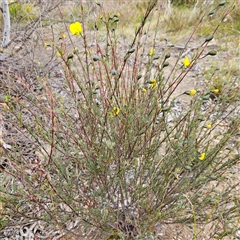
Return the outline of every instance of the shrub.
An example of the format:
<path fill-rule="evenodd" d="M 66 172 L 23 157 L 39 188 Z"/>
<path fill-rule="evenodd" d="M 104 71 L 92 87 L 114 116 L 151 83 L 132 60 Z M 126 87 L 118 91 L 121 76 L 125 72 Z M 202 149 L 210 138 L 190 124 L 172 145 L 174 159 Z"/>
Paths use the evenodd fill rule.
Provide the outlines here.
<path fill-rule="evenodd" d="M 13 85 L 14 78 L 10 78 L 1 87 L 5 89 L 5 97 L 4 120 L 6 125 L 14 128 L 34 151 L 32 159 L 26 156 L 26 149 L 21 149 L 18 142 L 12 145 L 10 151 L 2 145 L 1 152 L 8 158 L 9 168 L 4 168 L 5 175 L 11 176 L 11 187 L 1 186 L 3 208 L 5 215 L 21 217 L 26 221 L 30 219 L 40 220 L 64 230 L 67 222 L 79 218 L 85 222 L 111 235 L 115 232 L 119 238 L 128 238 L 149 239 L 154 237 L 155 232 L 154 228 L 157 223 L 182 223 L 193 227 L 193 240 L 201 231 L 199 226 L 212 223 L 211 236 L 220 238 L 227 234 L 234 234 L 234 224 L 238 217 L 239 203 L 235 190 L 238 185 L 228 183 L 239 160 L 239 145 L 237 141 L 239 132 L 239 109 L 237 104 L 224 101 L 228 97 L 217 89 L 187 89 L 179 96 L 174 95 L 179 84 L 184 81 L 189 72 L 203 56 L 211 57 L 213 51 L 206 54 L 208 43 L 212 40 L 212 36 L 206 36 L 205 41 L 192 55 L 183 59 L 181 52 L 174 66 L 170 65 L 171 53 L 160 53 L 156 51 L 154 35 L 151 46 L 145 46 L 146 23 L 158 1 L 150 2 L 130 44 L 122 45 L 117 30 L 121 15 L 116 12 L 114 15 L 105 14 L 103 6 L 97 1 L 99 8 L 99 16 L 105 28 L 95 32 L 95 45 L 91 48 L 85 24 L 88 18 L 84 14 L 84 6 L 82 6 L 81 23 L 77 22 L 71 24 L 68 36 L 72 44 L 71 52 L 64 35 L 55 49 L 65 75 L 61 79 L 54 80 L 44 75 L 36 76 L 35 83 L 27 87 L 26 83 L 18 81 L 18 85 Z M 186 43 L 186 49 L 197 28 L 198 24 Z M 188 102 L 181 101 L 181 95 L 188 95 Z M 170 75 L 166 74 L 166 68 L 171 68 Z M 203 15 L 199 24 L 205 19 Z M 104 41 L 98 41 L 104 37 Z M 225 14 L 229 13 L 230 7 Z"/>
<path fill-rule="evenodd" d="M 175 0 L 177 1 L 172 1 L 172 4 L 178 6 L 186 6 L 190 7 L 194 6 L 194 3 L 195 5 L 197 1 L 195 0 Z"/>
<path fill-rule="evenodd" d="M 17 2 L 9 5 L 9 10 L 11 18 L 14 22 L 21 21 L 23 22 L 26 21 L 34 20 L 37 16 L 37 7 L 32 3 L 17 3 Z"/>

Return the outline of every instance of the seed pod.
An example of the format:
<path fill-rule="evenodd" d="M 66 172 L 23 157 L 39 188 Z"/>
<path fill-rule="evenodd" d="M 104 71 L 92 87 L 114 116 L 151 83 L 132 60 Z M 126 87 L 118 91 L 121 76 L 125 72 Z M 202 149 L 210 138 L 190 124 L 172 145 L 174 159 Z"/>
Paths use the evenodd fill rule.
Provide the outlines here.
<path fill-rule="evenodd" d="M 213 10 L 209 12 L 208 16 L 212 16 L 215 12 L 215 10 Z"/>
<path fill-rule="evenodd" d="M 167 62 L 164 62 L 163 67 L 164 68 L 168 66 L 169 66 L 169 62 L 165 61 Z"/>
<path fill-rule="evenodd" d="M 127 53 L 130 54 L 134 52 L 136 50 L 133 48 L 131 49 L 129 49 Z"/>
<path fill-rule="evenodd" d="M 71 54 L 69 54 L 67 58 L 68 60 L 73 59 L 74 55 L 72 52 Z"/>
<path fill-rule="evenodd" d="M 213 39 L 213 35 L 210 35 L 206 37 L 205 42 L 208 42 L 212 40 Z"/>
<path fill-rule="evenodd" d="M 118 22 L 119 20 L 120 19 L 116 17 L 115 19 L 114 17 L 114 22 Z"/>
<path fill-rule="evenodd" d="M 170 110 L 171 109 L 170 105 L 169 107 L 165 107 L 161 109 L 161 112 L 165 112 Z"/>
<path fill-rule="evenodd" d="M 226 2 L 225 0 L 221 1 L 218 5 L 219 6 L 224 6 Z"/>
<path fill-rule="evenodd" d="M 117 71 L 113 69 L 111 72 L 112 75 L 117 75 Z"/>
<path fill-rule="evenodd" d="M 170 58 L 171 54 L 169 53 L 168 52 L 165 56 L 165 60 L 169 58 Z"/>
<path fill-rule="evenodd" d="M 212 50 L 208 52 L 207 55 L 213 56 L 217 55 L 217 51 L 216 50 Z"/>
<path fill-rule="evenodd" d="M 94 56 L 93 58 L 93 62 L 94 60 L 95 62 L 99 60 L 99 57 L 98 56 Z"/>
<path fill-rule="evenodd" d="M 198 117 L 199 122 L 200 121 L 204 121 L 204 118 L 200 116 L 201 117 Z"/>
<path fill-rule="evenodd" d="M 95 0 L 95 3 L 99 6 L 101 6 L 101 2 L 100 4 L 99 0 Z"/>

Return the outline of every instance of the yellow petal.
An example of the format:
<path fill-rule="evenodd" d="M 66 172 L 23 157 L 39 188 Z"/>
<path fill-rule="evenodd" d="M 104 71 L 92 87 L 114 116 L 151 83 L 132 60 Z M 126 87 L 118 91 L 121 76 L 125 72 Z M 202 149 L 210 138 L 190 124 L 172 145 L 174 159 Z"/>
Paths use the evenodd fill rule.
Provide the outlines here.
<path fill-rule="evenodd" d="M 188 57 L 186 57 L 183 62 L 184 66 L 187 67 L 190 65 L 190 62 Z"/>
<path fill-rule="evenodd" d="M 208 129 L 209 129 L 213 126 L 211 124 L 207 124 L 206 127 Z"/>
<path fill-rule="evenodd" d="M 152 84 L 156 84 L 157 80 L 156 82 L 156 79 L 153 79 L 149 82 Z"/>
<path fill-rule="evenodd" d="M 153 79 L 148 82 L 150 85 L 149 85 L 151 89 L 155 88 L 157 86 L 157 82 L 156 79 Z"/>
<path fill-rule="evenodd" d="M 152 47 L 149 52 L 149 56 L 153 56 L 153 55 L 155 51 L 154 47 L 153 49 Z"/>
<path fill-rule="evenodd" d="M 71 24 L 70 24 L 69 28 L 70 32 L 74 35 L 80 35 L 82 32 L 82 26 L 80 22 L 76 22 Z"/>
<path fill-rule="evenodd" d="M 195 95 L 197 91 L 194 89 L 192 90 L 190 90 L 190 94 L 188 95 L 193 96 Z"/>
<path fill-rule="evenodd" d="M 205 159 L 205 153 L 203 152 L 198 159 L 202 161 Z"/>
<path fill-rule="evenodd" d="M 144 93 L 146 93 L 148 91 L 144 88 L 143 88 L 140 90 Z"/>
<path fill-rule="evenodd" d="M 192 96 L 193 96 L 198 92 L 194 89 L 192 89 L 192 90 L 184 92 L 184 94 Z"/>
<path fill-rule="evenodd" d="M 58 57 L 62 57 L 62 54 L 58 51 L 57 50 L 56 54 Z"/>
<path fill-rule="evenodd" d="M 120 112 L 120 108 L 119 108 L 115 106 L 114 108 L 113 106 L 113 109 L 111 113 L 112 116 L 117 116 Z"/>

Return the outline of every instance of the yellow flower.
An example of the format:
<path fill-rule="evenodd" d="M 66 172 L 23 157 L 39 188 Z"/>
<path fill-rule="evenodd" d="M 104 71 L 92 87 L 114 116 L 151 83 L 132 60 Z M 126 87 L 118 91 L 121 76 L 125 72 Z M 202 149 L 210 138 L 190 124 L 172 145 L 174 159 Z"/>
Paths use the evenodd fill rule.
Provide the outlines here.
<path fill-rule="evenodd" d="M 119 108 L 115 106 L 114 106 L 112 111 L 111 114 L 113 117 L 117 116 L 120 112 L 120 108 Z"/>
<path fill-rule="evenodd" d="M 120 16 L 120 13 L 117 13 L 117 17 L 120 18 L 121 14 Z"/>
<path fill-rule="evenodd" d="M 56 54 L 58 57 L 62 57 L 62 54 L 58 51 L 57 50 Z"/>
<path fill-rule="evenodd" d="M 144 94 L 145 93 L 147 92 L 146 88 L 142 88 L 141 90 Z"/>
<path fill-rule="evenodd" d="M 153 55 L 155 51 L 154 47 L 153 49 L 152 47 L 149 52 L 149 56 L 153 56 Z"/>
<path fill-rule="evenodd" d="M 184 66 L 187 67 L 190 65 L 190 62 L 188 57 L 186 57 L 183 62 Z"/>
<path fill-rule="evenodd" d="M 192 89 L 192 90 L 184 92 L 184 94 L 191 96 L 193 96 L 198 92 L 194 89 Z"/>
<path fill-rule="evenodd" d="M 152 89 L 156 87 L 157 86 L 157 82 L 156 79 L 152 79 L 149 83 L 150 83 L 150 88 L 152 88 Z"/>
<path fill-rule="evenodd" d="M 70 24 L 69 28 L 70 32 L 74 35 L 80 35 L 82 32 L 82 26 L 80 22 L 76 22 L 71 24 Z"/>
<path fill-rule="evenodd" d="M 61 38 L 64 39 L 66 38 L 66 35 L 64 34 L 62 34 Z"/>
<path fill-rule="evenodd" d="M 205 152 L 204 152 L 197 158 L 202 161 L 205 159 Z"/>
<path fill-rule="evenodd" d="M 211 124 L 207 124 L 206 127 L 207 129 L 211 129 L 212 127 L 212 125 Z"/>
<path fill-rule="evenodd" d="M 211 92 L 216 94 L 219 93 L 219 89 L 213 89 L 215 90 L 211 90 Z"/>
<path fill-rule="evenodd" d="M 45 42 L 44 45 L 46 47 L 51 47 L 51 44 Z"/>

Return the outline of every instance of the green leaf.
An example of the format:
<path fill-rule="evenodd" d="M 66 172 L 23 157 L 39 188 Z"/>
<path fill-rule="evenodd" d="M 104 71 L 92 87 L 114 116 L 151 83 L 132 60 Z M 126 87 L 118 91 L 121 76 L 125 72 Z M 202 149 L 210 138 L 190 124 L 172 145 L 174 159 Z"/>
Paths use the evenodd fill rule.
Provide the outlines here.
<path fill-rule="evenodd" d="M 109 140 L 106 140 L 106 145 L 109 149 L 113 149 L 115 147 L 115 143 Z"/>
<path fill-rule="evenodd" d="M 185 169 L 191 171 L 193 169 L 189 166 L 185 166 Z"/>
<path fill-rule="evenodd" d="M 7 103 L 10 101 L 11 97 L 8 93 L 6 96 L 5 94 L 4 101 Z"/>
<path fill-rule="evenodd" d="M 216 180 L 218 178 L 214 175 L 212 175 L 209 177 L 213 180 Z"/>

